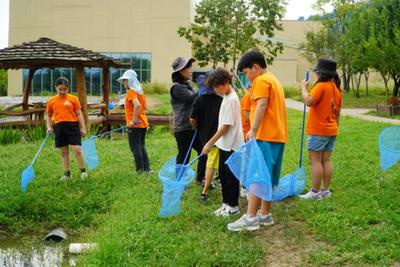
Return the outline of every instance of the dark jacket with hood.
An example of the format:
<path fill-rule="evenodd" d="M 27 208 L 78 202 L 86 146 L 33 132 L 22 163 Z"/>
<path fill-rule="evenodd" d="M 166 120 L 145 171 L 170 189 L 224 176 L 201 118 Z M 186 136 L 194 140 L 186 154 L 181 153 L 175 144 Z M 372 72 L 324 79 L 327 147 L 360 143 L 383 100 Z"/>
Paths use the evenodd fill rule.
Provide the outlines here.
<path fill-rule="evenodd" d="M 192 130 L 192 127 L 190 123 L 190 116 L 192 109 L 193 100 L 197 97 L 197 93 L 193 89 L 189 82 L 185 82 L 179 81 L 181 82 L 174 82 L 170 90 L 170 98 L 173 109 L 173 127 L 174 133 L 182 132 L 185 131 Z"/>

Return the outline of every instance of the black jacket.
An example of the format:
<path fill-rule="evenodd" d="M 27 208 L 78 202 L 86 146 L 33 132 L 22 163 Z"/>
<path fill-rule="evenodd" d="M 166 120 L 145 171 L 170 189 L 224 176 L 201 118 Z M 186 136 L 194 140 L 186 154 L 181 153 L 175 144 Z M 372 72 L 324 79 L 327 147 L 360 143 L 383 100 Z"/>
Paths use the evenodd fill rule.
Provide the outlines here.
<path fill-rule="evenodd" d="M 173 84 L 170 90 L 170 96 L 171 104 L 173 108 L 173 127 L 174 133 L 190 130 L 193 130 L 189 120 L 192 109 L 192 105 L 195 98 L 196 98 L 197 94 L 193 89 L 191 85 L 187 82 L 182 82 L 180 83 L 173 83 Z"/>

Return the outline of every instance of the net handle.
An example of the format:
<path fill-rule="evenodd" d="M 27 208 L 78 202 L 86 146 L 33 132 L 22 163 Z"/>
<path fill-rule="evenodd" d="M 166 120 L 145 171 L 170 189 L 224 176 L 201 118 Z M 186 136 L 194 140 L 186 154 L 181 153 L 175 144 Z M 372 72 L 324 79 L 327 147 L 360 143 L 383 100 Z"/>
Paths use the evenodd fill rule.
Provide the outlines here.
<path fill-rule="evenodd" d="M 304 137 L 305 119 L 306 113 L 306 109 L 307 107 L 305 103 L 304 103 L 302 119 L 302 128 L 300 144 L 300 149 L 299 164 L 299 168 L 303 167 L 302 166 L 303 156 L 303 151 Z M 306 71 L 305 76 L 305 80 L 308 81 L 309 81 L 309 71 Z"/>
<path fill-rule="evenodd" d="M 189 156 L 193 145 L 197 134 L 197 130 L 196 129 L 194 133 L 190 144 L 188 150 L 184 159 L 183 165 L 185 166 L 189 166 L 191 165 L 190 163 L 192 162 L 189 162 L 189 164 L 185 165 L 185 163 L 187 160 Z M 184 168 L 181 168 L 181 170 L 180 170 L 177 178 L 178 182 L 181 178 L 182 172 Z"/>
<path fill-rule="evenodd" d="M 43 148 L 47 141 L 50 136 L 50 135 L 48 132 L 45 138 L 39 148 L 34 158 L 31 163 L 31 165 L 33 165 L 37 159 Z"/>
<path fill-rule="evenodd" d="M 122 130 L 128 127 L 126 126 L 122 126 L 122 127 L 112 130 L 108 131 L 98 135 L 93 136 L 92 138 L 97 139 L 95 138 L 99 138 L 112 133 L 118 131 Z"/>

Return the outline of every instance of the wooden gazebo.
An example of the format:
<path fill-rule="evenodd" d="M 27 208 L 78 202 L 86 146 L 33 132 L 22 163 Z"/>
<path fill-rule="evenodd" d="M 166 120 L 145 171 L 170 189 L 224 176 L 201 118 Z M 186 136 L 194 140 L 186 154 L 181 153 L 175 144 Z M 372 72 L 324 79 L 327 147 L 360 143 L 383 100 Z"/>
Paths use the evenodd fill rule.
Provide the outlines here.
<path fill-rule="evenodd" d="M 108 105 L 109 107 L 109 70 L 111 67 L 118 68 L 129 68 L 130 64 L 115 60 L 111 58 L 98 53 L 58 42 L 48 38 L 41 38 L 36 41 L 24 43 L 0 50 L 0 68 L 5 69 L 29 69 L 29 74 L 25 86 L 23 98 L 23 112 L 27 112 L 29 107 L 28 104 L 32 81 L 35 71 L 41 68 L 75 68 L 76 72 L 76 85 L 80 102 L 82 106 L 82 110 L 86 124 L 88 125 L 89 121 L 88 115 L 85 76 L 84 67 L 91 67 L 102 68 L 103 76 L 102 92 L 104 105 L 105 115 L 109 114 Z"/>

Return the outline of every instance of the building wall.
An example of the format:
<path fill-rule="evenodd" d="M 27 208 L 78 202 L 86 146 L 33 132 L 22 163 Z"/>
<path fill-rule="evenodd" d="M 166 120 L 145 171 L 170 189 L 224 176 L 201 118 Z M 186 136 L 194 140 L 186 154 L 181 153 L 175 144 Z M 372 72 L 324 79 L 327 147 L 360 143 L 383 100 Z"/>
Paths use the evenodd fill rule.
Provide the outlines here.
<path fill-rule="evenodd" d="M 64 43 L 99 52 L 118 52 L 122 53 L 137 52 L 148 52 L 152 54 L 151 79 L 155 81 L 170 82 L 171 63 L 175 57 L 179 55 L 189 57 L 191 53 L 190 45 L 176 33 L 179 26 L 189 26 L 192 16 L 193 4 L 192 0 L 107 0 L 11 0 L 10 5 L 10 17 L 9 46 L 35 40 L 41 37 L 48 37 Z M 8 95 L 22 95 L 22 71 L 9 71 L 9 78 Z"/>

